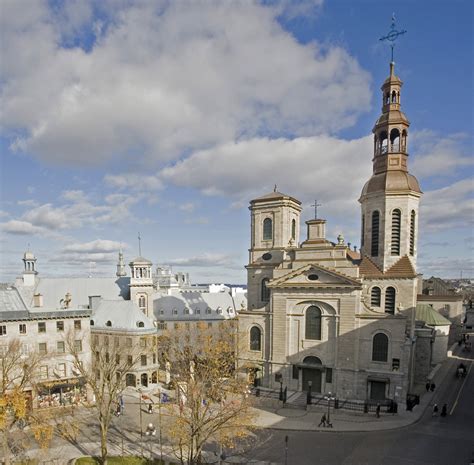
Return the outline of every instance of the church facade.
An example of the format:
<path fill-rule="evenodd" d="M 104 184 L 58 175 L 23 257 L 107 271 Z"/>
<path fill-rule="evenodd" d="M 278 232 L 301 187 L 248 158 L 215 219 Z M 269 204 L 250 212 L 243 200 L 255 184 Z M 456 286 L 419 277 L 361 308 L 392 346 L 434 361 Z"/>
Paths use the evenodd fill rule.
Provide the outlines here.
<path fill-rule="evenodd" d="M 373 174 L 364 186 L 359 200 L 361 208 L 361 247 L 359 253 L 349 247 L 340 235 L 335 243 L 330 241 L 325 236 L 325 219 L 316 218 L 306 221 L 306 236 L 300 241 L 300 226 L 301 202 L 291 196 L 275 191 L 251 201 L 251 243 L 249 251 L 248 278 L 248 308 L 239 314 L 240 367 L 248 372 L 255 384 L 275 389 L 286 387 L 290 390 L 333 395 L 340 399 L 381 400 L 390 399 L 404 403 L 413 382 L 415 357 L 415 314 L 417 290 L 416 266 L 418 231 L 418 211 L 421 192 L 418 182 L 408 171 L 408 135 L 409 121 L 401 110 L 400 95 L 402 82 L 395 74 L 392 62 L 389 76 L 382 85 L 382 112 L 374 127 Z"/>

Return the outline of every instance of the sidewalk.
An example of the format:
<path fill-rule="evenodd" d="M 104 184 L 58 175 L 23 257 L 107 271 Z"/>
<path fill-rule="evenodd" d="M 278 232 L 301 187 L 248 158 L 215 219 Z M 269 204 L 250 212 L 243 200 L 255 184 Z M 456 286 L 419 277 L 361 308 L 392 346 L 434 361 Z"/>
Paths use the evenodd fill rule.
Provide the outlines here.
<path fill-rule="evenodd" d="M 454 354 L 444 362 L 433 369 L 429 379 L 437 385 L 435 392 L 423 392 L 420 396 L 420 404 L 415 406 L 411 412 L 400 408 L 397 414 L 381 413 L 378 419 L 374 413 L 351 412 L 346 410 L 336 410 L 331 406 L 330 413 L 330 420 L 333 426 L 332 428 L 318 427 L 323 414 L 328 415 L 327 406 L 316 407 L 312 406 L 310 411 L 290 407 L 268 408 L 264 407 L 254 408 L 256 416 L 256 423 L 259 427 L 280 430 L 340 432 L 361 432 L 387 430 L 405 427 L 419 421 L 428 407 L 433 405 L 433 399 L 437 397 L 438 390 L 455 363 L 458 363 Z"/>

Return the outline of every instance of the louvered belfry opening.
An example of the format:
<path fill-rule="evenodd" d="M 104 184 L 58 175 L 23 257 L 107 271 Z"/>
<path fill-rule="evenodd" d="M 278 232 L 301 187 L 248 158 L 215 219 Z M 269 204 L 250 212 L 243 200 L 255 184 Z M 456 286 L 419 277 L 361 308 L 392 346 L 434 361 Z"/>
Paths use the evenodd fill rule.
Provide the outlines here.
<path fill-rule="evenodd" d="M 394 314 L 395 310 L 395 299 L 396 293 L 394 288 L 389 286 L 386 290 L 385 297 L 385 312 L 387 313 Z"/>
<path fill-rule="evenodd" d="M 400 255 L 400 246 L 401 224 L 401 213 L 399 209 L 395 209 L 392 214 L 392 227 L 391 250 L 391 255 Z"/>
<path fill-rule="evenodd" d="M 374 307 L 380 307 L 381 303 L 381 289 L 378 287 L 373 287 L 371 291 L 371 306 Z"/>
<path fill-rule="evenodd" d="M 415 228 L 416 214 L 414 210 L 411 211 L 410 228 L 410 255 L 412 256 L 414 255 L 415 241 Z"/>
<path fill-rule="evenodd" d="M 374 257 L 378 256 L 379 244 L 379 232 L 380 220 L 380 216 L 378 211 L 374 211 L 372 214 L 372 230 L 371 251 L 371 255 Z"/>

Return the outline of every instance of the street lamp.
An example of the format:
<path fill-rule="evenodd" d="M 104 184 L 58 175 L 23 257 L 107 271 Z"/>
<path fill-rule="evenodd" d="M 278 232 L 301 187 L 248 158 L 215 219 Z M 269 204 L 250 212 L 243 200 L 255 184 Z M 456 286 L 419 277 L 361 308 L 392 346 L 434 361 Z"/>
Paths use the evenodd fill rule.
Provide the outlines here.
<path fill-rule="evenodd" d="M 331 400 L 336 400 L 334 399 L 336 398 L 331 396 L 331 392 L 329 392 L 327 396 L 324 397 L 326 401 L 327 399 L 328 404 L 328 408 L 327 421 L 328 426 L 331 425 L 330 418 L 330 404 Z"/>
<path fill-rule="evenodd" d="M 279 398 L 280 401 L 283 401 L 283 382 L 281 378 L 279 382 L 280 383 L 280 387 Z"/>
<path fill-rule="evenodd" d="M 307 405 L 310 405 L 311 403 L 311 398 L 312 384 L 312 380 L 308 381 L 307 402 Z"/>

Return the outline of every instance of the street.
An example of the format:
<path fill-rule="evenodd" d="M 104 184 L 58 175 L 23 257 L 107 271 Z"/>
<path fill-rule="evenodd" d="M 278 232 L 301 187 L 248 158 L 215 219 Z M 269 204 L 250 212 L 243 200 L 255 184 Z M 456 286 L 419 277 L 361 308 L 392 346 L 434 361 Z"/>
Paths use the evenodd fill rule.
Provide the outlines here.
<path fill-rule="evenodd" d="M 268 461 L 281 464 L 285 464 L 285 436 L 288 435 L 288 465 L 469 465 L 474 453 L 474 367 L 472 353 L 462 355 L 469 360 L 464 362 L 468 368 L 468 375 L 464 378 L 455 378 L 453 369 L 448 374 L 442 386 L 438 388 L 435 402 L 441 407 L 444 403 L 448 403 L 448 414 L 447 418 L 433 417 L 429 407 L 419 422 L 399 430 L 362 433 L 341 432 L 337 433 L 325 432 L 266 431 L 260 433 L 261 439 L 259 448 L 249 458 Z"/>

